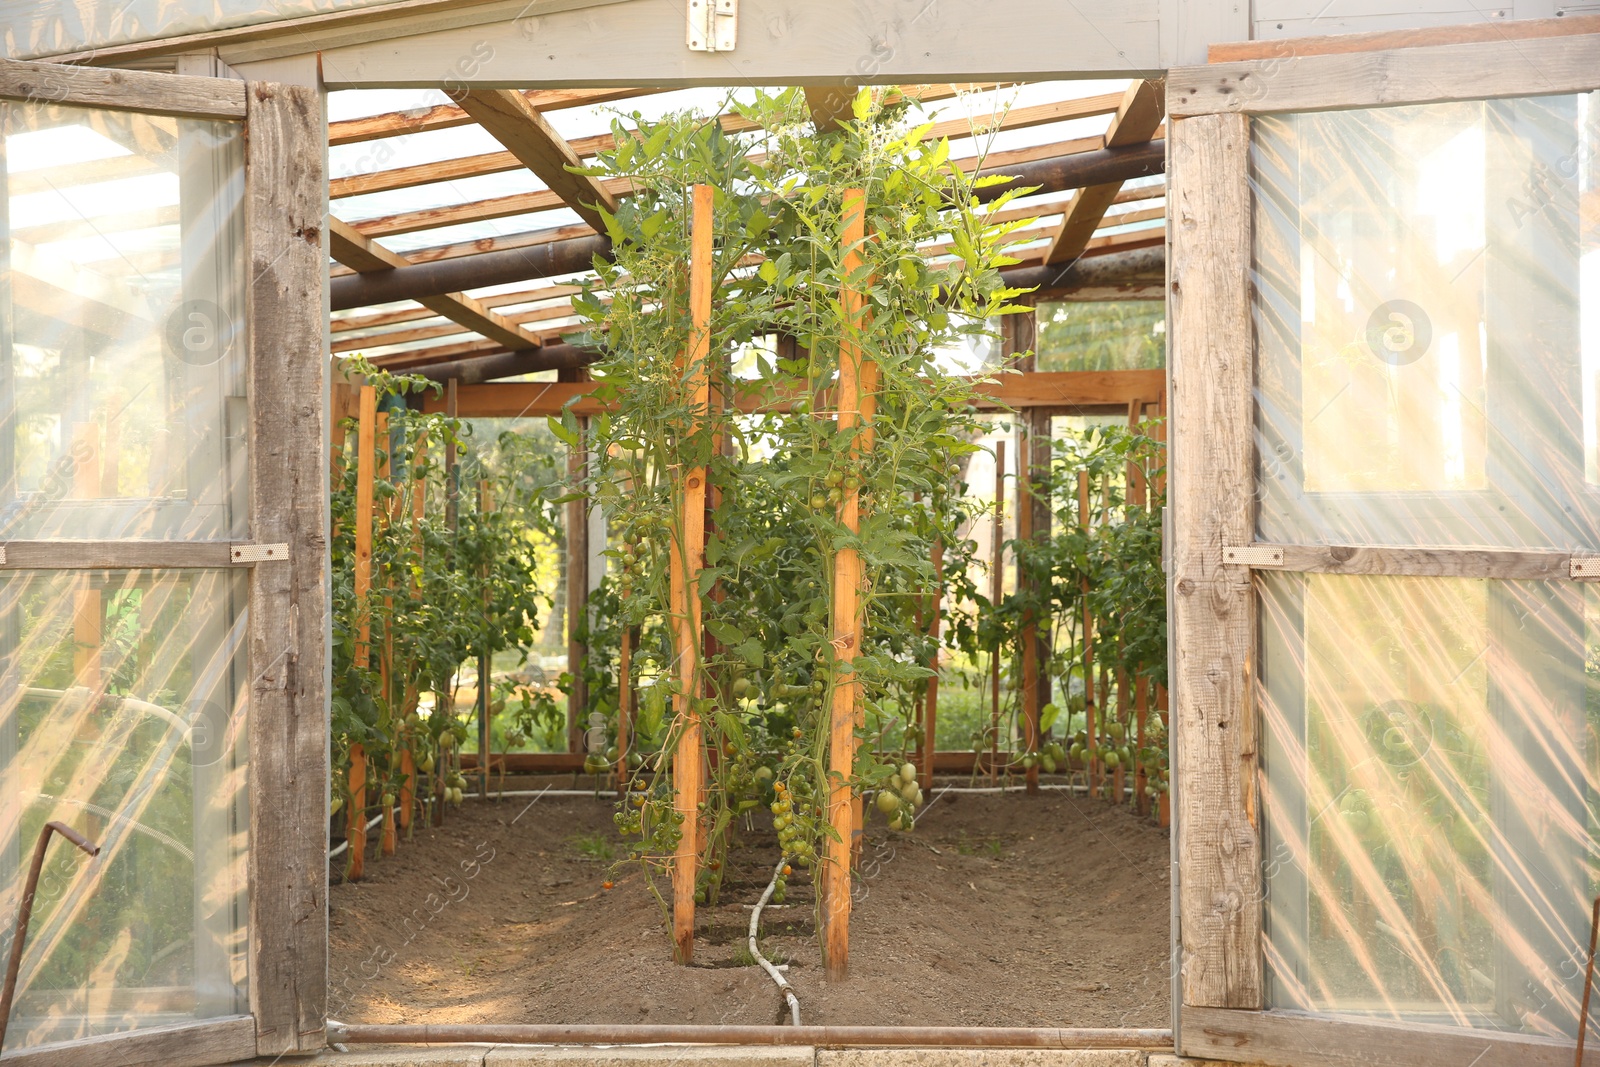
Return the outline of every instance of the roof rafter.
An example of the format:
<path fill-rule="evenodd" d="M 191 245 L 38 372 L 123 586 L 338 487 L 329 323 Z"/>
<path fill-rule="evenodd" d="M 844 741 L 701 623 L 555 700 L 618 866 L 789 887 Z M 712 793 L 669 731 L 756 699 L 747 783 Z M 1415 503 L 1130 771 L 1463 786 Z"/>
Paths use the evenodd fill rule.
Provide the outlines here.
<path fill-rule="evenodd" d="M 1063 219 L 1044 258 L 1046 264 L 1055 264 L 1072 260 L 1083 253 L 1109 207 L 1114 203 L 1122 187 L 1122 181 L 1087 187 L 1079 192 Z M 1104 148 L 1124 147 L 1150 141 L 1161 127 L 1164 114 L 1164 88 L 1161 83 L 1140 80 L 1128 87 L 1104 137 Z"/>
<path fill-rule="evenodd" d="M 329 123 L 329 146 L 336 146 L 450 128 L 472 124 L 475 120 L 459 106 L 446 104 L 427 108 L 404 110 Z M 647 88 L 613 88 L 609 89 L 551 89 L 529 90 L 520 94 L 539 110 L 546 111 L 585 106 L 650 94 L 661 90 Z"/>

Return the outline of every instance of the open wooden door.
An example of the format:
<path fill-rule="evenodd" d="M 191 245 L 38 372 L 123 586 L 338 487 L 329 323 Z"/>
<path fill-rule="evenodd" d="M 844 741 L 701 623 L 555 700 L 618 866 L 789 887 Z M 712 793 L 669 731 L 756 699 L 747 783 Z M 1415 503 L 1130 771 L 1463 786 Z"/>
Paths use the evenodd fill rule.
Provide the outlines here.
<path fill-rule="evenodd" d="M 1168 85 L 1173 383 L 1173 623 L 1181 930 L 1180 1052 L 1198 1057 L 1289 1065 L 1553 1065 L 1573 1062 L 1592 907 L 1600 880 L 1600 626 L 1600 443 L 1600 26 L 1555 20 L 1406 35 L 1262 43 L 1238 48 L 1261 57 L 1171 71 Z"/>
<path fill-rule="evenodd" d="M 59 820 L 100 846 L 93 860 L 58 840 L 45 858 L 0 1064 L 212 1064 L 324 1045 L 326 964 L 327 629 L 323 189 L 321 105 L 299 87 L 0 61 L 0 229 L 0 704 L 0 959 L 8 955 L 34 844 L 47 820 Z"/>

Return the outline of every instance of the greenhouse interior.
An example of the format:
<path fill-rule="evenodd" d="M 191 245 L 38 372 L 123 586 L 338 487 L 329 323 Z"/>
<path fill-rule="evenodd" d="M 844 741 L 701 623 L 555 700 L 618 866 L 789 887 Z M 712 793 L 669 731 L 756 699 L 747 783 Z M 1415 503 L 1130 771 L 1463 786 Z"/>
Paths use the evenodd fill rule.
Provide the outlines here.
<path fill-rule="evenodd" d="M 0 1067 L 609 1063 L 1074 1067 L 1439 1067 L 1600 1063 L 1592 985 L 1600 930 L 1600 315 L 1600 13 L 1533 7 L 1490 13 L 1288 4 L 936 5 L 599 0 L 152 4 L 4 8 L 0 424 Z"/>

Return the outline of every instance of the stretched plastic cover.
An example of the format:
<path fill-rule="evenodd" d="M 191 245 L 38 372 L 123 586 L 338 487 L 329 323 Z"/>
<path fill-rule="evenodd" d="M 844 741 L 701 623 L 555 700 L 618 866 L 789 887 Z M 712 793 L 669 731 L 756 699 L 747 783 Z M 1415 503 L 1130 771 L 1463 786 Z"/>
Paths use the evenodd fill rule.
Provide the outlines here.
<path fill-rule="evenodd" d="M 1600 401 L 1600 95 L 1589 94 L 1269 117 L 1255 121 L 1252 172 L 1255 194 L 1260 486 L 1259 537 L 1272 542 L 1600 549 L 1597 442 Z"/>
<path fill-rule="evenodd" d="M 0 917 L 0 959 L 9 954 L 15 917 L 36 837 L 47 820 L 61 820 L 102 848 L 93 860 L 58 839 L 45 858 L 5 1050 L 125 1030 L 246 1012 L 246 721 L 245 576 L 236 571 L 13 574 L 0 581 Z"/>
<path fill-rule="evenodd" d="M 27 103 L 0 104 L 5 149 L 0 154 L 0 223 L 6 237 L 0 291 L 6 324 L 0 332 L 0 540 L 49 538 L 246 540 L 246 428 L 242 125 Z"/>
<path fill-rule="evenodd" d="M 1261 659 L 1269 999 L 1272 1006 L 1493 1028 L 1571 1038 L 1575 1030 L 1600 853 L 1595 801 L 1600 794 L 1599 679 L 1600 593 L 1588 583 L 1273 574 L 1263 576 Z"/>
<path fill-rule="evenodd" d="M 366 7 L 393 0 L 213 0 L 209 4 L 187 0 L 134 0 L 130 3 L 104 3 L 97 0 L 0 0 L 0 27 L 4 28 L 3 46 L 5 58 L 32 58 L 91 48 L 271 22 L 308 15 Z"/>

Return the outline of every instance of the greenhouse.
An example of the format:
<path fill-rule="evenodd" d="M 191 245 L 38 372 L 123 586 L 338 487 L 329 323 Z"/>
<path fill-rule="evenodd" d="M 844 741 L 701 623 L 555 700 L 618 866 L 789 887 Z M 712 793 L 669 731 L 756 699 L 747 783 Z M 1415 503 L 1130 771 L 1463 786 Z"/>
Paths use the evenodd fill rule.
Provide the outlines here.
<path fill-rule="evenodd" d="M 1071 5 L 434 0 L 177 5 L 9 5 L 0 80 L 5 260 L 0 336 L 0 1065 L 728 1063 L 1160 1067 L 1221 1062 L 1299 1067 L 1600 1064 L 1592 990 L 1600 917 L 1600 446 L 1600 15 L 1557 7 L 1493 11 L 1199 2 Z"/>

